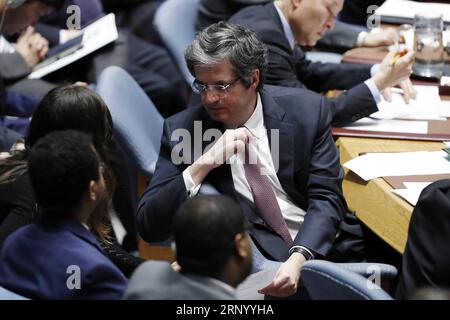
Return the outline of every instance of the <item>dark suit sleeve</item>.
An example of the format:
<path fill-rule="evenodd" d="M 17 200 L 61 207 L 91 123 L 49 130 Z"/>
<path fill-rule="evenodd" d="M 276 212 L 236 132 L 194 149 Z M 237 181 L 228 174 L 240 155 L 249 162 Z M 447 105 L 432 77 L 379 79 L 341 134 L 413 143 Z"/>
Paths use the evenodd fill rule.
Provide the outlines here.
<path fill-rule="evenodd" d="M 342 93 L 339 97 L 327 100 L 332 116 L 332 126 L 336 127 L 343 126 L 350 123 L 367 116 L 374 112 L 378 111 L 376 103 L 367 85 L 362 82 L 349 90 Z M 281 86 L 302 88 L 304 86 L 297 76 L 293 71 L 295 67 L 292 58 L 285 52 L 279 48 L 272 48 L 269 52 L 269 71 L 267 74 L 267 83 Z"/>
<path fill-rule="evenodd" d="M 306 87 L 311 90 L 318 92 L 323 92 L 334 89 L 338 89 L 345 90 L 357 85 L 371 77 L 370 72 L 371 66 L 369 65 L 328 63 L 314 62 L 306 59 L 305 54 L 301 48 L 296 46 L 293 52 L 273 43 L 266 43 L 268 48 L 269 60 L 267 75 L 267 83 L 269 84 L 292 87 Z"/>
<path fill-rule="evenodd" d="M 171 148 L 169 142 L 170 132 L 168 122 L 165 121 L 163 134 L 159 158 L 156 167 L 155 173 L 148 188 L 143 195 L 138 206 L 137 217 L 138 230 L 142 238 L 147 241 L 163 241 L 170 237 L 172 220 L 174 215 L 178 208 L 187 198 L 187 193 L 182 174 L 182 170 L 171 161 Z"/>
<path fill-rule="evenodd" d="M 0 54 L 0 73 L 5 80 L 11 81 L 19 79 L 24 77 L 30 73 L 31 69 L 26 63 L 22 56 L 17 51 L 13 53 L 4 53 Z"/>
<path fill-rule="evenodd" d="M 366 84 L 362 83 L 344 92 L 336 98 L 330 99 L 328 101 L 332 116 L 332 127 L 340 127 L 368 116 L 378 110 L 375 100 Z"/>
<path fill-rule="evenodd" d="M 128 281 L 122 273 L 114 266 L 108 263 L 98 263 L 92 268 L 86 270 L 86 275 L 83 279 L 81 285 L 80 299 L 117 300 L 122 299 L 124 291 L 125 291 Z"/>
<path fill-rule="evenodd" d="M 370 65 L 350 64 L 344 64 L 313 62 L 306 59 L 305 54 L 298 45 L 294 50 L 294 55 L 295 71 L 298 78 L 309 89 L 318 92 L 323 92 L 334 89 L 346 90 L 370 78 Z"/>
<path fill-rule="evenodd" d="M 375 100 L 366 84 L 360 83 L 349 90 L 342 93 L 339 97 L 327 100 L 328 107 L 330 108 L 332 119 L 332 127 L 340 127 L 370 115 L 378 110 Z M 269 53 L 269 71 L 267 75 L 267 82 L 286 87 L 300 88 L 304 87 L 297 77 L 292 71 L 293 67 L 291 59 L 278 49 L 274 50 L 276 51 Z"/>
<path fill-rule="evenodd" d="M 335 20 L 335 24 L 334 28 L 326 32 L 326 34 L 317 42 L 316 47 L 321 49 L 325 49 L 328 51 L 338 52 L 342 53 L 346 51 L 355 47 L 357 43 L 358 37 L 361 31 L 366 31 L 365 28 L 348 24 Z"/>
<path fill-rule="evenodd" d="M 449 244 L 450 240 L 450 221 L 448 213 L 450 212 L 450 180 L 441 180 L 431 184 L 423 190 L 415 207 L 412 214 L 409 226 L 407 242 L 403 256 L 401 273 L 399 283 L 397 287 L 396 299 L 409 299 L 419 288 L 434 287 L 450 287 L 450 248 Z"/>
<path fill-rule="evenodd" d="M 56 26 L 53 26 L 49 24 L 42 23 L 38 23 L 36 26 L 36 32 L 40 33 L 43 37 L 47 39 L 51 47 L 59 44 L 59 36 L 60 28 Z"/>
<path fill-rule="evenodd" d="M 302 245 L 323 256 L 325 256 L 331 248 L 337 234 L 340 223 L 344 216 L 346 211 L 346 204 L 342 192 L 342 181 L 344 173 L 340 165 L 339 154 L 337 149 L 334 143 L 329 124 L 329 115 L 322 99 L 320 116 L 314 143 L 311 152 L 311 156 L 309 164 L 309 180 L 307 186 L 307 190 L 308 206 L 304 220 L 294 241 L 294 245 Z"/>

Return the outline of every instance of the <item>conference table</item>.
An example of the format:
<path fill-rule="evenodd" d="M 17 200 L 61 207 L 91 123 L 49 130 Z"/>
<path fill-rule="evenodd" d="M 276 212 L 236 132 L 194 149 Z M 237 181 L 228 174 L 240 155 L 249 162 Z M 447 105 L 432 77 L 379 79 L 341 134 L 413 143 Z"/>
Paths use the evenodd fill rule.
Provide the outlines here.
<path fill-rule="evenodd" d="M 345 177 L 343 183 L 343 192 L 350 210 L 354 211 L 360 220 L 382 239 L 397 251 L 403 253 L 406 243 L 409 224 L 413 206 L 392 192 L 392 187 L 382 178 L 377 178 L 367 182 L 362 179 L 351 171 L 345 169 Z M 442 142 L 404 140 L 347 137 L 339 137 L 336 142 L 339 149 L 342 164 L 358 156 L 363 153 L 374 152 L 401 152 L 424 151 L 437 151 L 442 149 L 446 145 Z"/>
<path fill-rule="evenodd" d="M 392 192 L 393 187 L 382 178 L 377 178 L 367 182 L 345 168 L 345 177 L 343 183 L 343 191 L 349 207 L 365 225 L 399 253 L 403 253 L 406 243 L 410 218 L 414 207 Z M 339 149 L 342 164 L 364 153 L 377 152 L 401 152 L 424 151 L 437 151 L 446 146 L 441 140 L 450 140 L 450 129 L 448 133 L 449 139 L 430 138 L 429 140 L 415 140 L 409 136 L 404 139 L 392 137 L 388 138 L 364 137 L 342 135 L 341 129 L 335 128 L 334 131 L 336 144 Z M 388 51 L 384 48 L 363 48 L 350 50 L 343 57 L 343 63 L 375 63 L 381 61 Z M 415 83 L 437 85 L 437 82 L 415 81 Z M 441 96 L 441 99 L 450 100 L 450 96 Z"/>

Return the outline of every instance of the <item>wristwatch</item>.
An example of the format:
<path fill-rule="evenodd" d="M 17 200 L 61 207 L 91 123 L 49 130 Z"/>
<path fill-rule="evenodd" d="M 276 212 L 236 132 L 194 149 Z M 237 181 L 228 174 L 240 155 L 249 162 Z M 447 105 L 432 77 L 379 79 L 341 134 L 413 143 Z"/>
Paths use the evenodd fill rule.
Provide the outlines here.
<path fill-rule="evenodd" d="M 314 259 L 314 254 L 308 249 L 302 246 L 293 246 L 289 251 L 289 256 L 291 255 L 295 252 L 301 253 L 305 258 L 306 260 L 310 260 Z"/>

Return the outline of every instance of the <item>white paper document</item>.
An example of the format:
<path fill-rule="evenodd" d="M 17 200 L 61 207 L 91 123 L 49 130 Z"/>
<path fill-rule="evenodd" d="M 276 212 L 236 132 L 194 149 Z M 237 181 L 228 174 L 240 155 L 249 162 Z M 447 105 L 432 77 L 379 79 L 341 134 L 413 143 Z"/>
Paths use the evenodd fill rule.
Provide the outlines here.
<path fill-rule="evenodd" d="M 429 151 L 422 151 L 418 152 L 390 153 L 369 153 L 355 158 L 345 163 L 343 166 L 352 171 L 366 181 L 376 178 L 386 176 L 426 175 L 437 174 L 450 174 L 450 159 L 448 154 L 443 151 L 427 152 Z"/>
<path fill-rule="evenodd" d="M 414 206 L 416 205 L 420 196 L 420 195 L 425 188 L 433 182 L 404 182 L 406 189 L 393 189 L 392 192 L 398 195 Z"/>
<path fill-rule="evenodd" d="M 440 104 L 441 105 L 438 105 L 436 109 L 439 115 L 446 118 L 450 118 L 450 101 L 448 100 L 442 100 Z"/>
<path fill-rule="evenodd" d="M 430 3 L 418 2 L 406 0 L 386 0 L 375 12 L 375 16 L 381 16 L 382 20 L 383 21 L 401 23 L 407 23 L 405 22 L 413 23 L 414 19 L 414 15 L 417 13 L 421 13 L 425 11 L 434 11 L 442 13 L 444 22 L 449 23 L 450 21 L 450 4 L 436 3 Z"/>
<path fill-rule="evenodd" d="M 401 133 L 424 134 L 428 133 L 428 121 L 416 121 L 394 120 L 390 119 L 384 120 L 372 119 L 366 117 L 355 122 L 343 128 L 348 129 L 370 131 L 392 132 Z"/>
<path fill-rule="evenodd" d="M 86 27 L 81 31 L 83 34 L 82 47 L 73 53 L 49 64 L 44 66 L 38 64 L 35 69 L 28 77 L 31 79 L 38 79 L 43 77 L 50 73 L 68 65 L 80 59 L 114 41 L 118 39 L 118 32 L 116 26 L 114 13 L 110 13 L 94 22 Z"/>
<path fill-rule="evenodd" d="M 409 105 L 405 102 L 402 94 L 396 89 L 392 89 L 392 102 L 387 102 L 383 97 L 381 102 L 378 105 L 379 111 L 370 115 L 371 118 L 378 119 L 395 119 L 418 120 L 446 120 L 445 116 L 441 116 L 440 112 L 444 112 L 444 105 L 443 107 L 439 94 L 438 86 L 415 86 L 417 93 L 416 98 L 410 100 Z"/>

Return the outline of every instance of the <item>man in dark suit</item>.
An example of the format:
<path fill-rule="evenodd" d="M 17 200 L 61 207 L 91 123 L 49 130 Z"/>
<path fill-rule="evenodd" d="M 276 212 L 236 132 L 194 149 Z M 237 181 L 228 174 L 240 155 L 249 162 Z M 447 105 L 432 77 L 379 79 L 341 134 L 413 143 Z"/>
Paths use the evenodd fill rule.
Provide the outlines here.
<path fill-rule="evenodd" d="M 385 46 L 394 44 L 396 36 L 394 28 L 388 28 L 374 32 L 368 32 L 368 28 L 352 25 L 336 20 L 334 29 L 328 31 L 318 42 L 316 47 L 325 51 L 340 52 L 344 52 L 355 47 L 370 47 Z M 240 10 L 249 6 L 266 4 L 274 0 L 199 0 L 198 12 L 196 26 L 200 30 L 212 24 L 222 20 L 226 21 L 234 14 Z"/>
<path fill-rule="evenodd" d="M 404 96 L 407 101 L 416 94 L 409 79 L 414 55 L 411 50 L 394 64 L 391 63 L 395 53 L 389 53 L 379 66 L 324 63 L 313 63 L 305 58 L 305 54 L 299 46 L 314 46 L 327 30 L 332 28 L 334 19 L 342 7 L 343 0 L 281 0 L 261 6 L 254 6 L 243 9 L 231 18 L 230 22 L 243 25 L 256 32 L 259 38 L 268 46 L 269 54 L 269 65 L 266 82 L 268 84 L 310 89 L 317 92 L 322 92 L 333 89 L 348 90 L 340 96 L 329 100 L 333 118 L 332 125 L 341 126 L 367 116 L 378 110 L 376 105 L 381 99 L 381 93 L 398 82 L 405 92 Z M 385 94 L 388 99 L 389 94 L 387 90 Z"/>
<path fill-rule="evenodd" d="M 269 259 L 283 261 L 272 283 L 260 292 L 276 296 L 287 296 L 296 292 L 302 262 L 317 256 L 325 257 L 330 253 L 346 211 L 346 207 L 341 188 L 343 172 L 339 164 L 339 156 L 331 135 L 330 116 L 323 97 L 308 90 L 263 85 L 267 63 L 267 49 L 251 30 L 241 27 L 221 22 L 204 29 L 187 49 L 185 55 L 188 66 L 195 79 L 193 89 L 202 97 L 202 107 L 191 108 L 170 118 L 165 121 L 159 160 L 150 185 L 141 199 L 138 209 L 138 228 L 141 235 L 146 241 L 159 241 L 169 237 L 174 213 L 185 200 L 196 195 L 203 183 L 210 183 L 221 192 L 237 200 L 245 217 L 252 227 L 250 233 L 258 249 Z M 214 139 L 215 144 L 205 148 Z"/>
<path fill-rule="evenodd" d="M 126 278 L 105 255 L 94 235 L 87 226 L 88 221 L 97 221 L 102 217 L 94 217 L 97 207 L 103 201 L 107 200 L 101 162 L 88 135 L 72 130 L 50 133 L 35 144 L 29 153 L 28 164 L 30 181 L 34 191 L 41 215 L 38 222 L 21 228 L 7 238 L 2 248 L 0 259 L 0 285 L 23 296 L 33 299 L 120 299 L 127 283 Z"/>
<path fill-rule="evenodd" d="M 222 196 L 200 196 L 189 200 L 181 206 L 174 218 L 173 227 L 176 260 L 180 269 L 178 272 L 172 269 L 170 263 L 150 261 L 145 263 L 138 268 L 131 278 L 125 294 L 126 299 L 183 299 L 193 300 L 216 299 L 236 299 L 235 289 L 250 273 L 252 261 L 251 247 L 244 218 L 237 203 L 228 197 Z"/>
<path fill-rule="evenodd" d="M 413 211 L 409 227 L 407 244 L 403 256 L 402 265 L 399 284 L 397 288 L 396 299 L 410 299 L 420 289 L 429 287 L 438 288 L 450 288 L 450 221 L 449 217 L 450 207 L 450 180 L 442 180 L 434 183 L 424 189 Z"/>

